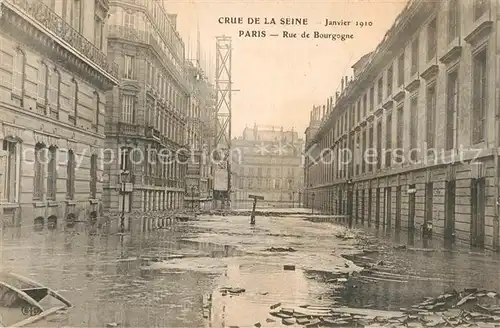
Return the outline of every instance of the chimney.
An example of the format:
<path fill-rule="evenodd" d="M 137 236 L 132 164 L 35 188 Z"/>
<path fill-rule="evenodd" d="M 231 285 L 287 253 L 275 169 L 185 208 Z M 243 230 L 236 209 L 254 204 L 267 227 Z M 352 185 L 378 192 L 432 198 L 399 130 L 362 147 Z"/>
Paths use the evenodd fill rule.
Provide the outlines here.
<path fill-rule="evenodd" d="M 345 91 L 344 90 L 344 79 L 341 79 L 341 92 Z"/>
<path fill-rule="evenodd" d="M 327 98 L 327 107 L 326 112 L 329 113 L 331 108 L 330 103 L 330 98 Z"/>
<path fill-rule="evenodd" d="M 336 104 L 338 102 L 340 95 L 340 93 L 338 92 L 336 92 Z"/>
<path fill-rule="evenodd" d="M 345 87 L 347 90 L 348 80 L 348 76 L 345 76 L 345 80 L 344 85 L 345 83 Z"/>
<path fill-rule="evenodd" d="M 323 105 L 323 109 L 322 118 L 324 118 L 325 117 L 326 107 L 327 106 Z"/>
<path fill-rule="evenodd" d="M 333 96 L 330 96 L 330 111 L 332 111 L 334 106 L 333 105 Z"/>
<path fill-rule="evenodd" d="M 313 113 L 314 107 L 313 110 L 310 111 L 310 124 L 313 120 Z"/>
<path fill-rule="evenodd" d="M 175 30 L 176 30 L 177 14 L 168 14 L 168 18 L 170 21 L 174 29 Z"/>

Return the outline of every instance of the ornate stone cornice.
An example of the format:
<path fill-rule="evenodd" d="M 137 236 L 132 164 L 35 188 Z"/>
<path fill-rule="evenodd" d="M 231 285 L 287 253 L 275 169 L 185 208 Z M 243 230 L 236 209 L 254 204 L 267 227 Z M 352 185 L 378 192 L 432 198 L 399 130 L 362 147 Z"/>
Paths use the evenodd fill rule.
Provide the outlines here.
<path fill-rule="evenodd" d="M 454 46 L 439 59 L 441 63 L 447 65 L 452 62 L 456 60 L 461 56 L 462 48 L 461 46 Z"/>
<path fill-rule="evenodd" d="M 481 23 L 467 35 L 464 39 L 468 44 L 474 45 L 479 41 L 488 35 L 491 31 L 493 27 L 493 21 L 487 20 Z"/>
<path fill-rule="evenodd" d="M 393 107 L 393 105 L 394 101 L 391 99 L 389 99 L 382 105 L 383 109 L 384 109 L 388 110 L 389 109 Z"/>
<path fill-rule="evenodd" d="M 429 80 L 432 79 L 437 76 L 437 75 L 439 71 L 439 66 L 436 64 L 432 64 L 434 65 L 430 65 L 420 76 L 425 80 Z"/>
<path fill-rule="evenodd" d="M 406 93 L 404 88 L 401 88 L 400 91 L 395 94 L 394 95 L 393 97 L 394 101 L 398 102 L 402 100 L 405 96 Z"/>
<path fill-rule="evenodd" d="M 409 92 L 413 92 L 413 91 L 417 90 L 420 85 L 420 79 L 418 77 L 411 81 L 405 88 L 405 90 Z"/>

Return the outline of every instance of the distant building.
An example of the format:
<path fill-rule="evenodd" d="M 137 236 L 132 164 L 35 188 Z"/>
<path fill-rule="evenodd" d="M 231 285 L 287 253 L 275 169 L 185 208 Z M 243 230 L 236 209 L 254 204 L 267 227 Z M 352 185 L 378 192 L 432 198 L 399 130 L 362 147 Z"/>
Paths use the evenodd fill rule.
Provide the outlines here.
<path fill-rule="evenodd" d="M 303 179 L 302 166 L 302 152 L 303 140 L 298 138 L 298 133 L 292 130 L 284 131 L 283 127 L 261 126 L 256 125 L 252 128 L 245 128 L 242 137 L 232 140 L 232 208 L 248 208 L 252 206 L 252 200 L 247 197 L 252 194 L 263 196 L 265 200 L 259 203 L 259 206 L 276 207 L 298 207 L 302 200 L 302 183 Z"/>

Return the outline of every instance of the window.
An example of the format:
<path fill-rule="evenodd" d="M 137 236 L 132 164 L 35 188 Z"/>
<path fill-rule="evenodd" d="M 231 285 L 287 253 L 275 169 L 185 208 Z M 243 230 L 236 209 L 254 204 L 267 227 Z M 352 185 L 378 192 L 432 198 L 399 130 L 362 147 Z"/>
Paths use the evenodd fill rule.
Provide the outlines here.
<path fill-rule="evenodd" d="M 102 19 L 98 16 L 96 14 L 95 18 L 94 43 L 98 49 L 102 49 L 103 47 L 103 35 L 104 23 Z"/>
<path fill-rule="evenodd" d="M 96 112 L 95 113 L 95 122 L 94 120 L 95 128 L 96 132 L 99 132 L 100 116 L 100 100 L 99 93 L 96 91 L 94 91 L 94 107 Z"/>
<path fill-rule="evenodd" d="M 366 141 L 367 143 L 366 136 L 366 130 L 363 130 L 362 135 L 362 141 L 361 149 L 362 147 L 361 163 L 361 167 L 362 173 L 365 173 L 366 165 L 365 155 L 366 151 Z"/>
<path fill-rule="evenodd" d="M 478 247 L 484 247 L 485 227 L 485 216 L 486 194 L 485 195 L 486 187 L 485 178 L 478 179 L 473 179 L 471 182 L 471 245 Z"/>
<path fill-rule="evenodd" d="M 3 140 L 3 149 L 6 153 L 4 189 L 4 199 L 9 203 L 13 203 L 18 202 L 19 180 L 20 158 L 20 144 L 14 140 L 10 139 Z"/>
<path fill-rule="evenodd" d="M 127 28 L 135 28 L 135 18 L 134 14 L 126 12 L 124 14 L 124 26 Z"/>
<path fill-rule="evenodd" d="M 83 31 L 83 11 L 84 13 L 83 6 L 84 0 L 71 0 L 72 2 L 72 25 L 75 30 L 80 33 Z"/>
<path fill-rule="evenodd" d="M 386 96 L 388 97 L 392 94 L 393 88 L 393 66 L 391 65 L 388 70 L 387 73 L 387 92 Z"/>
<path fill-rule="evenodd" d="M 364 94 L 363 99 L 363 117 L 366 117 L 367 113 L 367 94 Z"/>
<path fill-rule="evenodd" d="M 489 0 L 475 0 L 474 3 L 474 9 L 473 7 L 474 15 L 474 20 L 478 20 L 479 18 L 483 16 L 487 9 L 487 1 Z"/>
<path fill-rule="evenodd" d="M 450 42 L 454 40 L 459 34 L 460 10 L 459 6 L 460 4 L 458 0 L 449 0 L 448 3 L 448 42 Z"/>
<path fill-rule="evenodd" d="M 370 89 L 370 106 L 369 108 L 371 113 L 373 111 L 374 107 L 374 88 L 373 85 Z"/>
<path fill-rule="evenodd" d="M 434 183 L 430 182 L 425 184 L 425 214 L 424 221 L 427 222 L 433 222 L 433 184 Z"/>
<path fill-rule="evenodd" d="M 381 168 L 382 160 L 382 123 L 380 120 L 377 124 L 377 169 L 379 169 Z"/>
<path fill-rule="evenodd" d="M 97 198 L 97 163 L 97 156 L 98 155 L 95 154 L 91 155 L 90 172 L 90 198 L 95 199 Z"/>
<path fill-rule="evenodd" d="M 382 102 L 383 98 L 383 77 L 380 77 L 378 81 L 377 88 L 378 94 L 377 101 L 379 105 Z"/>
<path fill-rule="evenodd" d="M 486 105 L 487 78 L 486 75 L 487 65 L 486 49 L 483 49 L 482 51 L 474 56 L 473 63 L 473 90 L 472 101 L 473 105 L 472 110 L 472 138 L 473 143 L 478 143 L 484 140 L 485 133 Z"/>
<path fill-rule="evenodd" d="M 458 74 L 456 69 L 448 74 L 447 83 L 447 98 L 446 119 L 445 146 L 447 151 L 455 147 L 455 122 L 457 113 L 458 103 Z"/>
<path fill-rule="evenodd" d="M 426 121 L 426 135 L 427 149 L 435 147 L 435 137 L 436 105 L 436 86 L 434 82 L 427 88 Z"/>
<path fill-rule="evenodd" d="M 120 152 L 120 168 L 122 171 L 126 171 L 130 170 L 131 159 L 130 156 L 130 149 L 126 148 L 122 148 Z M 149 171 L 151 173 L 152 169 L 150 165 L 152 161 L 149 160 L 150 154 L 149 156 L 149 151 L 147 156 Z"/>
<path fill-rule="evenodd" d="M 390 167 L 391 166 L 392 156 L 392 114 L 388 112 L 386 120 L 386 151 L 385 155 L 386 167 Z"/>
<path fill-rule="evenodd" d="M 49 102 L 50 111 L 49 112 L 51 118 L 55 119 L 59 119 L 60 98 L 61 82 L 61 77 L 59 71 L 55 68 L 51 73 L 50 79 Z"/>
<path fill-rule="evenodd" d="M 67 169 L 66 167 L 67 172 L 66 189 L 66 198 L 70 200 L 74 199 L 75 174 L 75 157 L 74 152 L 73 150 L 69 150 L 67 154 Z"/>
<path fill-rule="evenodd" d="M 123 95 L 122 98 L 122 122 L 133 124 L 134 120 L 135 102 L 135 96 L 131 95 Z M 154 121 L 154 122 L 158 123 L 157 117 L 153 117 Z"/>
<path fill-rule="evenodd" d="M 400 104 L 397 109 L 397 125 L 396 148 L 398 152 L 397 163 L 402 163 L 402 158 L 400 158 L 400 156 L 403 152 L 404 124 L 404 105 Z"/>
<path fill-rule="evenodd" d="M 399 56 L 398 61 L 398 87 L 402 86 L 404 83 L 404 79 L 405 61 L 405 54 L 404 52 Z"/>
<path fill-rule="evenodd" d="M 34 167 L 34 189 L 33 200 L 42 200 L 44 191 L 44 168 L 46 148 L 44 144 L 38 143 L 35 147 L 35 151 L 34 156 L 35 154 Z"/>
<path fill-rule="evenodd" d="M 56 200 L 57 176 L 57 147 L 51 146 L 48 153 L 49 159 L 48 157 L 47 178 L 47 200 Z"/>
<path fill-rule="evenodd" d="M 73 96 L 72 97 L 73 115 L 69 115 L 68 119 L 70 123 L 76 126 L 77 124 L 77 117 L 78 111 L 77 113 L 78 105 L 78 93 L 79 91 L 77 82 L 75 78 L 72 78 L 71 83 L 72 81 L 72 92 Z"/>
<path fill-rule="evenodd" d="M 413 75 L 418 72 L 419 47 L 419 43 L 418 34 L 415 40 L 413 40 L 411 47 L 411 75 Z"/>
<path fill-rule="evenodd" d="M 370 126 L 369 131 L 369 144 L 368 146 L 371 152 L 372 152 L 373 148 L 374 138 L 374 131 L 373 126 Z M 370 157 L 369 160 L 370 160 L 369 167 L 369 172 L 372 172 L 373 170 L 373 158 Z"/>
<path fill-rule="evenodd" d="M 434 18 L 429 24 L 427 27 L 427 60 L 431 60 L 436 55 L 437 43 L 437 27 L 436 18 Z"/>
<path fill-rule="evenodd" d="M 417 158 L 417 152 L 416 154 L 418 131 L 418 95 L 414 95 L 411 99 L 410 106 L 410 129 L 409 133 L 410 147 L 411 158 L 414 162 Z"/>
<path fill-rule="evenodd" d="M 134 66 L 135 62 L 134 57 L 129 55 L 125 55 L 124 64 L 124 78 L 129 79 L 134 79 L 135 77 L 135 71 Z M 161 79 L 159 82 L 161 83 Z"/>
<path fill-rule="evenodd" d="M 39 62 L 38 79 L 38 84 L 37 103 L 37 107 L 41 107 L 46 115 L 48 110 L 46 109 L 48 98 L 49 76 L 48 66 L 42 61 Z"/>
<path fill-rule="evenodd" d="M 16 101 L 16 105 L 23 107 L 24 105 L 25 85 L 26 73 L 26 60 L 25 53 L 21 49 L 17 48 L 16 51 L 13 70 L 12 81 L 12 94 Z"/>
<path fill-rule="evenodd" d="M 357 122 L 359 122 L 361 117 L 361 101 L 358 101 L 357 105 L 356 109 L 357 107 L 357 114 L 356 112 L 357 118 Z"/>

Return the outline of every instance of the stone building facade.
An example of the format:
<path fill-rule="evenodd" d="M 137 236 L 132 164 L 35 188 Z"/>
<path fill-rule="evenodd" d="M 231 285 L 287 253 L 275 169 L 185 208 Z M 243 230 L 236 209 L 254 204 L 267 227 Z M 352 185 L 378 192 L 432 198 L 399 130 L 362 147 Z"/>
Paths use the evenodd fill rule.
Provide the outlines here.
<path fill-rule="evenodd" d="M 43 228 L 58 228 L 66 224 L 73 225 L 77 222 L 89 222 L 101 215 L 102 177 L 102 157 L 100 151 L 104 145 L 105 92 L 117 84 L 118 72 L 117 66 L 107 61 L 107 18 L 109 7 L 108 1 L 54 0 L 2 0 L 0 5 L 0 141 L 2 145 L 3 165 L 0 169 L 1 177 L 0 208 L 4 225 Z"/>
<path fill-rule="evenodd" d="M 105 170 L 109 178 L 104 188 L 105 210 L 123 210 L 127 213 L 175 210 L 183 207 L 186 169 L 186 135 L 187 111 L 189 104 L 190 87 L 186 72 L 184 43 L 176 29 L 176 15 L 167 13 L 161 1 L 148 1 L 112 0 L 110 4 L 108 55 L 120 66 L 120 81 L 118 87 L 107 94 L 106 121 L 106 153 Z M 121 193 L 120 186 L 122 181 L 132 183 L 132 189 L 125 193 Z M 131 223 L 140 226 L 141 222 L 127 220 L 126 225 Z"/>
<path fill-rule="evenodd" d="M 443 236 L 446 242 L 463 241 L 474 246 L 498 249 L 498 161 L 496 156 L 499 143 L 498 91 L 496 87 L 500 81 L 498 74 L 499 63 L 498 22 L 500 11 L 499 3 L 495 1 L 460 1 L 452 0 L 435 2 L 412 0 L 407 5 L 376 49 L 353 66 L 353 77 L 344 79 L 335 100 L 328 101 L 325 110 L 314 109 L 307 139 L 305 176 L 308 194 L 307 205 L 332 213 L 351 214 L 354 220 L 367 225 L 418 233 L 424 223 L 432 225 L 433 234 Z M 322 152 L 326 160 L 320 163 L 320 154 L 325 148 L 333 152 Z"/>
<path fill-rule="evenodd" d="M 214 142 L 214 126 L 213 121 L 215 112 L 214 103 L 215 91 L 213 85 L 208 80 L 198 63 L 188 63 L 187 68 L 192 92 L 189 100 L 187 134 L 187 142 L 190 147 L 192 155 L 187 164 L 186 178 L 185 207 L 193 209 L 211 208 L 213 197 L 213 175 L 214 163 L 210 160 Z"/>
<path fill-rule="evenodd" d="M 302 202 L 303 186 L 302 152 L 303 140 L 298 138 L 298 133 L 292 130 L 286 131 L 281 127 L 254 125 L 253 128 L 245 128 L 242 137 L 232 140 L 232 208 L 251 208 L 253 200 L 248 198 L 249 195 L 258 195 L 264 197 L 264 201 L 259 201 L 259 207 L 274 207 L 278 208 L 299 207 Z"/>

